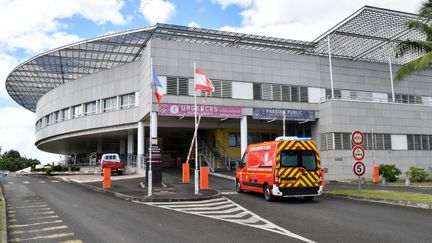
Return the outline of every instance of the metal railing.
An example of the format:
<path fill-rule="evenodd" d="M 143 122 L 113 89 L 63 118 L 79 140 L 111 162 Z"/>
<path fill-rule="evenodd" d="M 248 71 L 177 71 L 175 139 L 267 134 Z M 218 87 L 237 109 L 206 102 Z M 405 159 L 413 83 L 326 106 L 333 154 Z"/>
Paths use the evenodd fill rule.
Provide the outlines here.
<path fill-rule="evenodd" d="M 212 150 L 205 141 L 204 139 L 199 139 L 199 150 L 198 154 L 204 161 L 209 166 L 210 170 L 210 171 L 214 172 L 215 170 L 215 157 Z"/>
<path fill-rule="evenodd" d="M 320 101 L 323 102 L 331 100 L 355 101 L 363 101 L 377 103 L 393 103 L 400 104 L 415 105 L 432 106 L 432 101 L 422 100 L 421 102 L 419 101 L 413 102 L 404 100 L 396 99 L 394 103 L 391 98 L 382 98 L 366 96 L 336 96 L 332 98 L 331 99 L 331 95 L 326 97 L 321 97 Z"/>

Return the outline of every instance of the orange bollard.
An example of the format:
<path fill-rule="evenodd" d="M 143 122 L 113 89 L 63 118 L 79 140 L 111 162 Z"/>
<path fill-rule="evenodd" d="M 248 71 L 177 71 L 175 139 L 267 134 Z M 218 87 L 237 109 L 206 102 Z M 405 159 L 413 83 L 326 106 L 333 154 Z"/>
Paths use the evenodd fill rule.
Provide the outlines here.
<path fill-rule="evenodd" d="M 189 183 L 190 181 L 190 164 L 188 163 L 183 163 L 182 166 L 182 182 L 185 183 Z"/>
<path fill-rule="evenodd" d="M 208 189 L 208 167 L 204 166 L 203 165 L 200 169 L 200 189 Z"/>
<path fill-rule="evenodd" d="M 373 167 L 373 183 L 376 184 L 379 182 L 379 168 L 374 162 Z"/>
<path fill-rule="evenodd" d="M 104 189 L 108 189 L 111 188 L 111 168 L 103 168 L 103 187 Z"/>
<path fill-rule="evenodd" d="M 320 186 L 324 187 L 325 185 L 325 178 L 324 173 L 325 175 L 323 168 L 321 171 L 321 182 Z"/>

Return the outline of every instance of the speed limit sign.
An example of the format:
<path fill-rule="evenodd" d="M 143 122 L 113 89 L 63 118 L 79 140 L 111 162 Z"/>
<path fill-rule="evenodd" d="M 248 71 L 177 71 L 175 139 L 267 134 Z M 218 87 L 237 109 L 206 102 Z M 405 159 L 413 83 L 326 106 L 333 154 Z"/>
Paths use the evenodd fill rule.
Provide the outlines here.
<path fill-rule="evenodd" d="M 360 176 L 359 177 L 364 175 L 366 170 L 365 164 L 364 163 L 360 161 L 356 161 L 353 165 L 353 171 L 356 176 Z"/>

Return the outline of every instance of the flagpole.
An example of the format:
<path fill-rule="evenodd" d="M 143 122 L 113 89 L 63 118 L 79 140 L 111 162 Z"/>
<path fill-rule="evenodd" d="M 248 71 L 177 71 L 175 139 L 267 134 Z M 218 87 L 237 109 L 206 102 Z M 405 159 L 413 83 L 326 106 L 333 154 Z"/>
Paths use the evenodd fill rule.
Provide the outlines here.
<path fill-rule="evenodd" d="M 195 61 L 193 66 L 194 70 L 193 69 L 194 76 L 194 112 L 195 132 L 195 171 L 194 175 L 195 189 L 195 194 L 199 194 L 198 177 L 198 145 L 197 140 L 198 142 L 197 133 L 197 101 L 196 92 L 197 94 L 196 87 L 196 79 L 195 75 L 196 69 L 196 64 Z"/>
<path fill-rule="evenodd" d="M 149 130 L 149 161 L 148 180 L 148 196 L 152 196 L 152 148 L 151 150 L 152 144 L 152 107 L 153 87 L 152 83 L 153 75 L 153 67 L 152 58 L 150 58 L 150 81 L 151 81 L 150 85 L 151 89 L 150 96 L 150 112 L 149 116 L 150 120 L 149 125 L 150 123 Z"/>

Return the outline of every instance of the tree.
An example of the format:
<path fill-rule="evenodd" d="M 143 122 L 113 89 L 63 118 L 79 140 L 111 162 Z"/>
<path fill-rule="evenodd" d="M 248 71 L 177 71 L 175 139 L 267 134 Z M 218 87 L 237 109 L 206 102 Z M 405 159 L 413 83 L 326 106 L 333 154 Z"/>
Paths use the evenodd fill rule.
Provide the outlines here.
<path fill-rule="evenodd" d="M 18 151 L 14 150 L 9 150 L 0 156 L 0 170 L 4 170 L 15 171 L 23 169 L 31 166 L 33 167 L 36 165 L 40 164 L 40 161 L 36 159 L 27 159 L 26 157 L 22 157 Z"/>
<path fill-rule="evenodd" d="M 401 66 L 399 70 L 396 72 L 395 79 L 396 81 L 400 81 L 407 76 L 414 73 L 428 70 L 432 70 L 432 26 L 431 22 L 432 18 L 432 0 L 429 0 L 423 3 L 418 13 L 421 18 L 419 20 L 415 20 L 409 21 L 407 26 L 409 30 L 417 30 L 425 34 L 427 40 L 407 40 L 403 41 L 398 44 L 398 49 L 396 55 L 398 57 L 403 56 L 408 53 L 416 53 L 423 56 L 421 56 Z"/>

